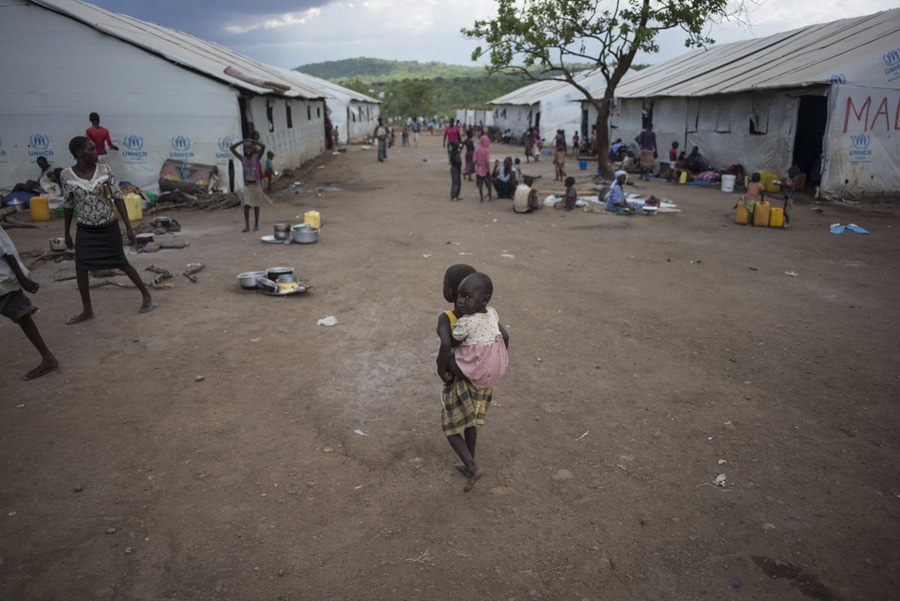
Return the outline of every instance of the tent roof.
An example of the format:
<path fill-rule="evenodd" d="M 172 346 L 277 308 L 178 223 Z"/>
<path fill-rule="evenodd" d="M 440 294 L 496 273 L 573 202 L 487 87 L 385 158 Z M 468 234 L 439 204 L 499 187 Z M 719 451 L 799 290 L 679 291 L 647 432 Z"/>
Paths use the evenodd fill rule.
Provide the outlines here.
<path fill-rule="evenodd" d="M 617 87 L 615 96 L 621 98 L 635 97 L 688 96 L 733 93 L 749 90 L 801 87 L 834 83 L 880 87 L 897 87 L 897 80 L 891 85 L 884 74 L 885 62 L 890 67 L 891 52 L 900 49 L 900 8 L 865 16 L 814 25 L 766 37 L 719 45 L 690 52 L 643 70 L 629 73 Z"/>
<path fill-rule="evenodd" d="M 286 79 L 276 68 L 256 61 L 217 44 L 174 29 L 103 9 L 79 0 L 28 0 L 32 3 L 81 22 L 103 33 L 117 38 L 177 64 L 214 78 L 231 85 L 259 94 L 276 94 L 288 97 L 315 99 L 324 97 L 319 91 L 296 81 Z"/>
<path fill-rule="evenodd" d="M 531 105 L 539 102 L 549 94 L 570 86 L 568 82 L 556 80 L 544 80 L 525 86 L 524 86 L 505 95 L 489 101 L 488 104 L 497 105 Z M 599 76 L 602 82 L 602 75 L 599 70 L 580 72 L 575 75 L 575 79 L 580 83 L 592 78 Z"/>
<path fill-rule="evenodd" d="M 315 89 L 325 98 L 336 98 L 353 100 L 363 102 L 381 104 L 381 101 L 330 81 L 297 71 L 277 68 L 286 78 L 297 81 L 308 88 Z"/>

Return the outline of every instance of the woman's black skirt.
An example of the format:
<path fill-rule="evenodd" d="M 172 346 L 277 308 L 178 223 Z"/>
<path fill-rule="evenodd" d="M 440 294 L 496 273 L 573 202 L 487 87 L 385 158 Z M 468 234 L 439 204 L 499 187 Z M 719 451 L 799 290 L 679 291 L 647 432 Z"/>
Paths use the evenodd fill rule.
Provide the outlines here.
<path fill-rule="evenodd" d="M 116 220 L 106 225 L 98 226 L 89 226 L 78 223 L 75 245 L 76 270 L 83 271 L 122 268 L 128 266 L 124 251 L 121 233 L 119 227 L 119 222 Z"/>

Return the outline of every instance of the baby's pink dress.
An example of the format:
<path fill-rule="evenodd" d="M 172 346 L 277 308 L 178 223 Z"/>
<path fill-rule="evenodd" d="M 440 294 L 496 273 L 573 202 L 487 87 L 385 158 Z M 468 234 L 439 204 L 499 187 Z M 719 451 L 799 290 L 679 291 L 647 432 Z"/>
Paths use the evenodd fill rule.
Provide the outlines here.
<path fill-rule="evenodd" d="M 487 312 L 461 316 L 453 327 L 452 335 L 460 344 L 455 353 L 455 361 L 462 372 L 477 389 L 492 388 L 505 373 L 508 363 L 507 350 L 500 332 L 498 315 L 493 308 L 487 307 Z"/>

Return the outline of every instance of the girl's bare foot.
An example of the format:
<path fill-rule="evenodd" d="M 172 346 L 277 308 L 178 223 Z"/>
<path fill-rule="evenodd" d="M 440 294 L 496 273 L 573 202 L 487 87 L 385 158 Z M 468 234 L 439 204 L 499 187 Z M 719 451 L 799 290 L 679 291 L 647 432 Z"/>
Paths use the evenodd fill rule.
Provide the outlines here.
<path fill-rule="evenodd" d="M 470 492 L 474 488 L 477 481 L 479 479 L 484 475 L 484 470 L 479 468 L 472 474 L 471 474 L 467 483 L 464 488 L 464 492 Z"/>

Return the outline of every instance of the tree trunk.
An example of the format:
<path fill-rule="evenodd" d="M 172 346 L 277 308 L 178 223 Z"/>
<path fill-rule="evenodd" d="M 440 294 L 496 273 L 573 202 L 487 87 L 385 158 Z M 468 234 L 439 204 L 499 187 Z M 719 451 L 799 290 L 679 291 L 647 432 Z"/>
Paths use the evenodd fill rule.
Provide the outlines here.
<path fill-rule="evenodd" d="M 609 111 L 611 103 L 609 98 L 604 97 L 599 103 L 596 125 L 596 146 L 595 150 L 598 154 L 598 164 L 602 177 L 609 180 L 614 179 L 614 169 L 609 156 L 610 141 L 609 140 Z"/>

